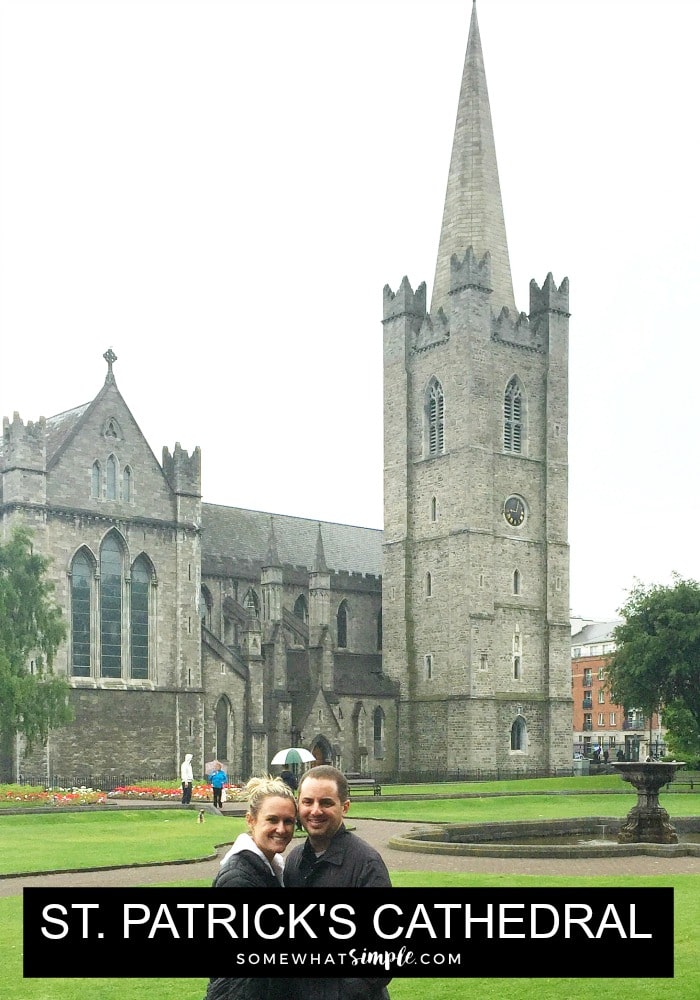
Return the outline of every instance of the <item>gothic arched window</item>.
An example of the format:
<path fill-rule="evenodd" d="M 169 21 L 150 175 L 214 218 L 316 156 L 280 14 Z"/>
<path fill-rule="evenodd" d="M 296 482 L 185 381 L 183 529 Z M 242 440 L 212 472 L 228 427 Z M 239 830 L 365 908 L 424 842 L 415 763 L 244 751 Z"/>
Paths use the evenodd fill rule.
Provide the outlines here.
<path fill-rule="evenodd" d="M 130 502 L 132 498 L 132 473 L 131 468 L 127 465 L 124 469 L 123 478 L 122 499 L 126 502 Z"/>
<path fill-rule="evenodd" d="M 522 387 L 518 378 L 514 376 L 509 382 L 505 390 L 504 399 L 503 446 L 505 452 L 520 454 L 523 450 L 524 430 L 524 403 Z"/>
<path fill-rule="evenodd" d="M 102 482 L 102 476 L 100 464 L 97 460 L 93 464 L 91 472 L 91 498 L 101 498 Z"/>
<path fill-rule="evenodd" d="M 294 606 L 294 615 L 304 623 L 308 623 L 308 608 L 306 600 L 302 593 L 296 600 Z"/>
<path fill-rule="evenodd" d="M 200 589 L 200 605 L 199 609 L 200 613 L 200 619 L 202 624 L 211 629 L 211 614 L 213 602 L 210 592 L 206 586 L 202 585 Z"/>
<path fill-rule="evenodd" d="M 427 453 L 430 456 L 436 456 L 444 453 L 444 396 L 441 384 L 437 379 L 433 378 L 429 383 L 426 394 Z"/>
<path fill-rule="evenodd" d="M 131 616 L 130 620 L 131 632 L 131 677 L 135 679 L 149 679 L 150 611 L 150 605 L 152 574 L 151 568 L 145 556 L 138 556 L 133 565 L 131 575 L 131 597 L 130 606 Z"/>
<path fill-rule="evenodd" d="M 510 749 L 516 751 L 525 751 L 527 748 L 527 727 L 524 719 L 519 715 L 512 724 L 511 731 L 511 745 Z"/>
<path fill-rule="evenodd" d="M 91 667 L 91 612 L 93 589 L 93 572 L 92 563 L 83 551 L 77 553 L 72 562 L 70 583 L 71 593 L 71 672 L 73 676 L 90 677 Z"/>
<path fill-rule="evenodd" d="M 117 499 L 117 461 L 113 454 L 107 458 L 105 477 L 105 495 L 106 499 L 113 500 Z"/>
<path fill-rule="evenodd" d="M 100 627 L 101 673 L 103 677 L 121 677 L 122 667 L 122 623 L 124 575 L 123 566 L 123 550 L 115 534 L 109 534 L 102 544 L 100 555 Z"/>
<path fill-rule="evenodd" d="M 340 648 L 346 648 L 348 644 L 348 610 L 347 603 L 344 599 L 338 608 L 337 617 L 337 646 Z"/>
<path fill-rule="evenodd" d="M 513 573 L 513 595 L 520 595 L 521 583 L 521 575 L 519 570 L 515 569 Z"/>
<path fill-rule="evenodd" d="M 226 697 L 221 697 L 216 704 L 215 713 L 216 745 L 215 755 L 218 760 L 225 761 L 229 759 L 228 746 L 229 748 L 229 721 L 232 716 L 230 703 Z"/>
<path fill-rule="evenodd" d="M 382 708 L 378 706 L 374 711 L 373 716 L 373 725 L 374 755 L 375 759 L 383 759 L 385 754 L 385 714 Z"/>

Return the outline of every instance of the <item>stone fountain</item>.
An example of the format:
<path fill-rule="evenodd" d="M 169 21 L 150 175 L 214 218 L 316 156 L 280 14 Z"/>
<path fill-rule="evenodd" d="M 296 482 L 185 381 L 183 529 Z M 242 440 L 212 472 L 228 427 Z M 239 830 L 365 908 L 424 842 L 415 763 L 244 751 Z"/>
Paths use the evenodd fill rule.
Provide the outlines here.
<path fill-rule="evenodd" d="M 611 765 L 620 775 L 623 780 L 631 783 L 637 791 L 637 803 L 630 811 L 618 834 L 618 842 L 624 844 L 641 843 L 674 844 L 678 843 L 678 836 L 666 810 L 659 803 L 659 790 L 673 779 L 677 770 L 685 766 L 684 762 L 649 762 L 618 762 Z"/>
<path fill-rule="evenodd" d="M 428 828 L 416 829 L 391 839 L 388 846 L 398 850 L 442 854 L 497 857 L 561 858 L 622 857 L 646 854 L 661 857 L 689 856 L 700 857 L 700 816 L 676 817 L 676 823 L 681 834 L 680 840 L 666 810 L 658 804 L 659 790 L 673 779 L 677 770 L 685 766 L 685 762 L 621 762 L 610 764 L 620 776 L 637 789 L 637 803 L 623 821 L 618 817 L 593 816 L 574 819 L 480 823 L 431 824 Z M 613 839 L 605 840 L 606 831 Z"/>

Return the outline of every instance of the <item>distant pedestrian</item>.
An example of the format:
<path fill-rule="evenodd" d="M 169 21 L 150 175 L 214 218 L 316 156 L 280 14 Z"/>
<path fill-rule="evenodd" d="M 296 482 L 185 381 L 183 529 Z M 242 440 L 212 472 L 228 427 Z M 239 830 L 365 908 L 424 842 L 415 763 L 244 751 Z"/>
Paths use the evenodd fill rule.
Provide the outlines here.
<path fill-rule="evenodd" d="M 213 803 L 214 807 L 220 809 L 222 808 L 223 789 L 228 779 L 227 774 L 223 769 L 219 761 L 215 762 L 217 766 L 215 770 L 208 775 L 208 780 L 212 787 Z"/>
<path fill-rule="evenodd" d="M 180 768 L 181 774 L 182 796 L 181 804 L 185 806 L 189 805 L 192 797 L 193 779 L 193 772 L 192 763 L 193 755 L 188 752 L 185 756 Z"/>
<path fill-rule="evenodd" d="M 609 760 L 609 753 L 608 749 L 605 749 L 603 753 L 603 760 L 605 764 L 607 764 Z"/>
<path fill-rule="evenodd" d="M 281 779 L 294 791 L 297 789 L 298 785 L 297 777 L 291 769 L 287 767 L 280 774 Z"/>
<path fill-rule="evenodd" d="M 621 748 L 619 748 L 616 754 L 616 758 L 618 762 L 623 762 L 625 759 L 625 755 L 622 749 Z"/>

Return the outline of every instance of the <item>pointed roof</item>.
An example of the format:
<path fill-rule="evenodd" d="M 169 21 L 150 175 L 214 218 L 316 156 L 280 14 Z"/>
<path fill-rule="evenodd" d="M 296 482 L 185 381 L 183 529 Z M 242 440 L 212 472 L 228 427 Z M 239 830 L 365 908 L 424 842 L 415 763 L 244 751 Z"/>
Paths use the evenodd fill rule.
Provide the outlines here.
<path fill-rule="evenodd" d="M 321 525 L 319 521 L 314 563 L 313 567 L 313 571 L 317 573 L 327 573 L 328 571 L 325 558 Z"/>
<path fill-rule="evenodd" d="M 431 305 L 431 314 L 442 306 L 449 315 L 448 304 L 450 285 L 450 259 L 454 253 L 462 261 L 468 248 L 473 247 L 477 261 L 490 252 L 493 293 L 490 298 L 493 311 L 498 315 L 504 305 L 516 314 L 490 108 L 476 9 L 474 0 L 459 99 Z"/>
<path fill-rule="evenodd" d="M 271 515 L 270 520 L 270 527 L 267 552 L 265 560 L 265 565 L 269 567 L 276 567 L 281 566 L 277 549 L 277 545 L 274 524 L 274 519 Z"/>

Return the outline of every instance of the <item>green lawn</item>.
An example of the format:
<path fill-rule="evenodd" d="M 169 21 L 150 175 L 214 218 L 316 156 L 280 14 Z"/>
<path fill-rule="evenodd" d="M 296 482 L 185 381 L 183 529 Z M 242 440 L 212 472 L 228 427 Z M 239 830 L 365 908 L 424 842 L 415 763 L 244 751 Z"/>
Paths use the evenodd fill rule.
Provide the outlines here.
<path fill-rule="evenodd" d="M 590 995 L 599 1000 L 615 1000 L 631 992 L 637 1000 L 696 1000 L 700 995 L 700 877 L 689 875 L 576 879 L 429 872 L 392 872 L 395 886 L 543 887 L 568 886 L 673 886 L 675 891 L 675 979 L 640 979 L 639 970 L 620 969 L 620 978 L 610 979 L 466 979 L 394 979 L 390 990 L 392 1000 L 463 1000 L 466 996 L 487 1000 L 557 1000 Z M 217 843 L 230 842 L 243 827 L 243 820 L 208 816 L 205 824 L 196 824 L 193 810 L 127 810 L 116 812 L 111 809 L 92 812 L 0 816 L 0 872 L 36 871 L 210 856 Z M 502 820 L 593 815 L 624 816 L 635 802 L 634 794 L 606 795 L 604 789 L 619 787 L 619 778 L 603 776 L 592 779 L 543 779 L 527 789 L 529 782 L 495 783 L 494 791 L 543 791 L 549 794 L 447 800 L 388 802 L 372 798 L 353 801 L 350 815 L 408 820 L 412 822 Z M 204 998 L 205 979 L 22 979 L 21 897 L 0 898 L 0 958 L 2 962 L 0 1000 L 197 1000 Z M 661 795 L 661 800 L 672 816 L 700 814 L 700 795 Z M 130 959 L 126 952 L 114 956 L 121 969 Z M 208 879 L 178 884 L 207 886 Z M 79 969 L 65 969 L 65 975 L 79 974 Z M 579 794 L 585 788 L 600 794 Z M 165 867 L 163 885 L 169 884 Z M 467 868 L 468 858 L 459 863 Z"/>

